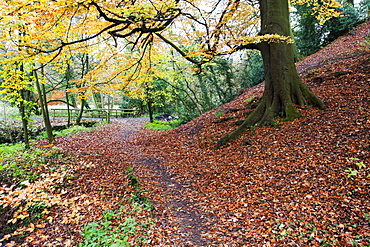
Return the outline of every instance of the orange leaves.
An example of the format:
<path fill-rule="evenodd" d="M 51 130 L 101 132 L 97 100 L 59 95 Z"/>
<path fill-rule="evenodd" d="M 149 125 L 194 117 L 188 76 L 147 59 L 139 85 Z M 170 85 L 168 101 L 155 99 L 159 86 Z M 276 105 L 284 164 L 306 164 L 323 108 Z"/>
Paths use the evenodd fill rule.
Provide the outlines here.
<path fill-rule="evenodd" d="M 62 198 L 55 197 L 57 206 L 45 220 L 53 220 L 48 228 L 37 223 L 29 228 L 35 233 L 42 228 L 46 236 L 51 236 L 43 246 L 52 245 L 53 241 L 65 246 L 71 244 L 68 239 L 78 242 L 79 230 L 86 223 L 94 220 L 105 210 L 113 207 L 123 200 L 129 191 L 124 174 L 126 165 L 132 165 L 149 197 L 155 202 L 156 225 L 153 231 L 153 239 L 148 241 L 148 245 L 197 245 L 274 246 L 297 245 L 306 246 L 368 244 L 369 232 L 369 179 L 364 176 L 354 180 L 348 179 L 343 171 L 354 165 L 349 158 L 360 158 L 368 168 L 369 128 L 366 114 L 369 109 L 370 86 L 367 81 L 369 55 L 367 51 L 356 55 L 351 53 L 338 57 L 349 44 L 344 40 L 299 63 L 300 71 L 305 75 L 311 68 L 319 68 L 319 73 L 327 74 L 337 69 L 354 71 L 351 75 L 331 79 L 319 84 L 306 79 L 310 87 L 326 99 L 329 106 L 323 113 L 313 109 L 300 109 L 306 117 L 292 122 L 282 122 L 278 128 L 269 127 L 259 128 L 243 134 L 242 138 L 219 150 L 214 151 L 214 141 L 224 133 L 235 126 L 228 123 L 214 124 L 216 109 L 176 129 L 165 132 L 142 131 L 141 135 L 133 134 L 145 120 L 127 120 L 100 127 L 98 132 L 84 133 L 77 139 L 60 139 L 60 146 L 75 152 L 75 158 L 80 161 L 78 171 L 63 191 L 57 191 Z M 223 106 L 226 117 L 234 116 L 235 121 L 243 118 L 247 110 L 246 100 L 254 95 L 261 95 L 263 84 L 246 91 L 235 100 Z M 8 188 L 1 188 L 0 199 L 8 206 L 20 199 L 27 200 L 22 192 L 13 192 Z M 52 190 L 48 189 L 35 194 L 52 202 L 48 196 Z M 57 177 L 45 178 L 46 183 L 59 182 Z M 16 216 L 25 218 L 24 207 Z M 361 40 L 355 31 L 349 38 Z M 243 145 L 243 139 L 251 140 L 252 145 Z M 368 22 L 361 30 L 369 30 Z M 24 182 L 28 189 L 34 185 Z M 236 115 L 231 109 L 240 109 Z"/>
<path fill-rule="evenodd" d="M 330 106 L 324 113 L 313 109 L 300 109 L 306 117 L 293 122 L 281 122 L 279 128 L 266 127 L 257 129 L 252 133 L 246 132 L 242 138 L 251 140 L 252 145 L 242 145 L 243 140 L 237 140 L 221 150 L 214 151 L 212 143 L 227 130 L 234 127 L 231 123 L 214 124 L 216 109 L 203 115 L 182 127 L 166 132 L 146 132 L 139 136 L 136 142 L 142 149 L 140 162 L 135 166 L 146 187 L 152 191 L 151 196 L 156 202 L 158 215 L 156 236 L 155 240 L 158 245 L 167 243 L 178 244 L 186 242 L 190 245 L 221 245 L 225 243 L 238 246 L 253 246 L 257 245 L 280 246 L 295 244 L 307 246 L 367 244 L 368 221 L 369 197 L 368 191 L 369 179 L 363 176 L 355 180 L 348 179 L 344 172 L 351 164 L 349 157 L 361 157 L 360 161 L 370 159 L 367 150 L 369 146 L 367 117 L 363 112 L 368 112 L 369 104 L 368 100 L 370 89 L 363 71 L 369 72 L 365 61 L 369 59 L 368 51 L 354 56 L 354 51 L 361 48 L 351 44 L 359 44 L 365 37 L 362 32 L 369 29 L 370 22 L 318 53 L 297 64 L 304 76 L 312 68 L 319 68 L 321 75 L 329 75 L 337 71 L 352 71 L 352 75 L 345 75 L 338 80 L 334 78 L 319 84 L 311 82 L 308 76 L 307 81 L 309 86 L 320 93 Z M 242 118 L 247 111 L 245 100 L 254 95 L 260 95 L 263 85 L 245 91 L 243 95 L 222 107 L 226 109 L 242 109 L 236 118 Z M 226 111 L 226 118 L 233 114 Z"/>
<path fill-rule="evenodd" d="M 50 148 L 54 147 L 54 144 L 50 144 L 46 145 L 40 146 L 40 148 Z"/>
<path fill-rule="evenodd" d="M 21 234 L 24 232 L 33 232 L 37 229 L 45 228 L 46 222 L 52 223 L 53 219 L 53 213 L 48 209 L 54 206 L 63 204 L 62 196 L 68 193 L 64 190 L 61 190 L 57 187 L 63 185 L 67 177 L 71 175 L 72 169 L 70 164 L 69 166 L 63 165 L 59 171 L 51 174 L 43 174 L 43 178 L 33 182 L 25 181 L 22 182 L 20 187 L 5 187 L 7 186 L 0 187 L 0 206 L 8 209 L 7 211 L 11 212 L 10 218 L 7 223 L 16 226 L 22 226 L 9 235 L 14 236 Z M 28 225 L 24 224 L 24 222 L 31 222 L 40 217 L 44 222 L 32 223 Z"/>

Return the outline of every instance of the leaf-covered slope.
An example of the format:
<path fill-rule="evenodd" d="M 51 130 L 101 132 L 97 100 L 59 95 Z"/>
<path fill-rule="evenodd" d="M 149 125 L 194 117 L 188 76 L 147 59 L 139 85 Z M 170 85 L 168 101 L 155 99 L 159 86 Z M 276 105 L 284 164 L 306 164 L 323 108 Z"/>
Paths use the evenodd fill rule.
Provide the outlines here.
<path fill-rule="evenodd" d="M 370 242 L 369 214 L 370 210 L 369 181 L 370 169 L 355 164 L 362 162 L 369 167 L 370 135 L 370 90 L 369 72 L 370 52 L 366 37 L 369 33 L 369 21 L 317 53 L 302 60 L 297 65 L 304 80 L 315 94 L 322 98 L 328 106 L 328 110 L 300 109 L 304 118 L 288 122 L 281 122 L 278 128 L 264 127 L 245 132 L 239 139 L 216 151 L 213 147 L 220 137 L 236 128 L 235 122 L 244 118 L 249 109 L 247 99 L 262 96 L 263 85 L 248 89 L 234 101 L 201 116 L 187 124 L 168 132 L 147 132 L 136 139 L 146 156 L 161 162 L 154 166 L 138 162 L 136 168 L 146 188 L 152 191 L 151 195 L 156 203 L 158 216 L 156 237 L 153 243 L 162 244 L 234 244 L 251 246 L 256 245 L 292 245 L 307 246 L 329 244 L 344 246 L 356 243 L 365 244 Z M 219 111 L 225 113 L 220 118 L 214 114 Z M 227 118 L 231 120 L 218 122 L 214 121 Z"/>
<path fill-rule="evenodd" d="M 370 54 L 369 45 L 363 46 L 370 29 L 370 22 L 367 22 L 321 51 L 304 59 L 297 65 L 304 80 L 315 94 L 322 98 L 328 106 L 327 111 L 313 108 L 301 109 L 303 118 L 288 122 L 282 121 L 277 128 L 265 127 L 246 131 L 241 137 L 218 150 L 214 150 L 218 138 L 236 128 L 235 122 L 242 120 L 250 109 L 249 99 L 260 97 L 263 91 L 263 84 L 247 90 L 232 102 L 213 110 L 174 130 L 158 132 L 140 129 L 146 120 L 124 120 L 99 127 L 93 132 L 58 139 L 58 146 L 75 154 L 76 163 L 80 167 L 66 183 L 63 194 L 64 202 L 52 210 L 53 218 L 45 227 L 36 229 L 30 237 L 33 245 L 46 246 L 77 246 L 82 240 L 79 234 L 84 225 L 101 217 L 104 210 L 117 208 L 129 198 L 130 188 L 125 172 L 128 166 L 133 166 L 135 174 L 139 177 L 141 189 L 148 191 L 148 196 L 154 203 L 155 225 L 151 230 L 152 236 L 144 246 L 207 246 L 224 244 L 232 246 L 350 246 L 357 244 L 365 246 L 370 244 L 369 159 L 370 145 L 370 93 L 369 68 Z M 137 233 L 136 239 L 129 239 L 130 245 L 147 233 Z M 146 215 L 129 212 L 141 220 Z"/>

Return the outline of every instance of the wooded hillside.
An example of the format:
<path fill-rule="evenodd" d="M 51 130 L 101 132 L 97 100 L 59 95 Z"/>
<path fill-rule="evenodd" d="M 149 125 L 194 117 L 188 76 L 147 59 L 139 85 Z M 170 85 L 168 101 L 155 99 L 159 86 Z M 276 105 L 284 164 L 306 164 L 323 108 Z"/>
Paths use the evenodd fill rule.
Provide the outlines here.
<path fill-rule="evenodd" d="M 369 37 L 370 23 L 368 20 L 327 47 L 297 63 L 298 71 L 309 89 L 325 102 L 327 110 L 299 107 L 302 117 L 293 121 L 280 121 L 276 127 L 253 127 L 246 131 L 237 139 L 215 150 L 218 139 L 236 128 L 240 119 L 244 119 L 263 92 L 263 84 L 247 89 L 233 101 L 209 112 L 180 127 L 167 131 L 151 131 L 141 127 L 147 119 L 126 119 L 97 127 L 93 131 L 77 135 L 57 138 L 57 147 L 72 154 L 68 162 L 68 168 L 55 177 L 41 180 L 49 183 L 47 193 L 59 195 L 52 198 L 55 204 L 44 217 L 27 229 L 30 233 L 23 245 L 38 246 L 89 246 L 81 244 L 86 240 L 81 235 L 82 228 L 85 237 L 96 237 L 95 243 L 107 246 L 99 242 L 106 234 L 98 235 L 108 224 L 114 231 L 133 218 L 150 229 L 145 232 L 133 226 L 131 230 L 114 235 L 116 239 L 123 238 L 131 246 L 223 246 L 370 246 L 370 163 L 370 79 L 370 60 Z M 112 216 L 113 210 L 117 208 L 125 212 L 120 221 Z M 11 196 L 2 197 L 0 202 L 24 198 L 14 192 Z M 43 141 L 39 141 L 32 144 L 47 149 L 52 146 Z M 128 206 L 130 201 L 139 204 L 132 208 Z M 95 221 L 103 224 L 87 225 Z M 28 217 L 21 213 L 18 218 Z M 154 207 L 147 207 L 149 201 Z"/>
<path fill-rule="evenodd" d="M 222 243 L 252 246 L 355 246 L 355 242 L 363 246 L 369 245 L 369 192 L 369 168 L 360 168 L 356 163 L 362 162 L 369 167 L 370 149 L 370 79 L 369 21 L 318 52 L 297 63 L 297 68 L 304 81 L 314 93 L 324 100 L 328 108 L 324 110 L 301 108 L 301 114 L 305 117 L 289 122 L 280 122 L 276 128 L 269 127 L 257 128 L 247 131 L 237 140 L 219 150 L 213 150 L 218 138 L 236 128 L 236 123 L 250 111 L 250 107 L 263 93 L 263 84 L 247 90 L 232 102 L 199 117 L 188 124 L 165 133 L 151 132 L 140 135 L 137 140 L 146 156 L 157 161 L 153 174 L 153 166 L 140 163 L 134 167 L 156 203 L 158 216 L 155 243 L 192 243 L 196 245 L 218 244 Z M 222 112 L 221 117 L 217 117 L 217 112 Z"/>

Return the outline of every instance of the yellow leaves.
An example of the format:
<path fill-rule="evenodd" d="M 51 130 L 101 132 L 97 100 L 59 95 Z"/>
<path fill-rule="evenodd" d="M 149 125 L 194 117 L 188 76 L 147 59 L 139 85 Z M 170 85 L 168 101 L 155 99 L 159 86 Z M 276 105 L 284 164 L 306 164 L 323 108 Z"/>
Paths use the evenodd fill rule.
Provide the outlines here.
<path fill-rule="evenodd" d="M 64 241 L 63 246 L 67 247 L 72 246 L 73 246 L 73 244 L 72 240 L 68 239 L 69 240 Z"/>
<path fill-rule="evenodd" d="M 11 58 L 0 61 L 0 65 L 2 69 L 0 72 L 0 80 L 2 80 L 0 94 L 2 94 L 2 99 L 17 104 L 24 101 L 24 100 L 21 94 L 21 90 L 26 90 L 33 91 L 32 84 L 35 78 L 29 75 L 33 68 L 28 62 L 28 60 L 22 56 L 22 62 L 20 63 L 12 57 Z"/>
<path fill-rule="evenodd" d="M 276 34 L 266 34 L 262 36 L 255 36 L 257 40 L 261 40 L 259 42 L 277 43 L 281 43 L 283 42 L 289 44 L 294 42 L 294 40 L 290 37 L 283 36 Z"/>
<path fill-rule="evenodd" d="M 17 222 L 17 218 L 14 218 L 10 220 L 9 219 L 7 223 L 10 223 L 15 224 Z"/>
<path fill-rule="evenodd" d="M 0 29 L 2 32 L 1 40 L 3 44 L 7 44 L 6 46 L 9 51 L 19 50 L 20 47 L 27 47 L 27 52 L 34 59 L 37 54 L 40 56 L 38 58 L 42 64 L 50 60 L 56 54 L 39 53 L 39 51 L 52 50 L 61 46 L 63 42 L 67 42 L 71 40 L 88 36 L 96 32 L 96 30 L 108 25 L 96 18 L 97 14 L 80 6 L 78 2 L 73 0 L 69 1 L 21 1 L 11 0 L 9 1 L 0 1 L 1 10 Z M 9 55 L 2 53 L 0 56 L 4 57 Z M 21 61 L 21 55 L 15 60 Z M 79 47 L 77 44 L 72 47 Z M 81 18 L 74 18 L 78 16 Z"/>
<path fill-rule="evenodd" d="M 9 234 L 5 235 L 4 235 L 2 239 L 0 239 L 0 243 L 2 241 L 5 241 L 11 238 L 11 235 Z"/>
<path fill-rule="evenodd" d="M 65 216 L 64 218 L 63 216 L 63 219 L 61 223 L 64 224 L 69 224 L 71 220 L 70 221 L 69 217 Z"/>
<path fill-rule="evenodd" d="M 68 215 L 63 217 L 62 224 L 69 224 L 77 222 L 82 218 L 84 217 L 79 213 L 80 208 L 78 206 L 77 208 L 73 208 L 73 211 Z"/>
<path fill-rule="evenodd" d="M 33 232 L 35 229 L 35 225 L 32 223 L 28 226 L 29 227 L 24 230 L 28 232 Z"/>
<path fill-rule="evenodd" d="M 0 206 L 12 208 L 14 212 L 12 218 L 7 222 L 13 224 L 14 224 L 20 221 L 30 218 L 35 207 L 38 208 L 40 215 L 45 215 L 45 219 L 51 223 L 53 219 L 48 208 L 61 202 L 61 195 L 54 190 L 56 184 L 60 184 L 64 182 L 64 177 L 69 174 L 66 172 L 59 172 L 44 176 L 43 178 L 32 183 L 28 181 L 24 181 L 21 183 L 23 187 L 13 188 L 0 187 Z M 22 233 L 24 231 L 33 232 L 36 227 L 41 228 L 42 225 L 38 224 L 35 227 L 34 223 L 27 226 L 12 234 Z"/>
<path fill-rule="evenodd" d="M 320 22 L 318 23 L 322 24 L 324 23 L 331 18 L 340 16 L 342 14 L 336 9 L 344 7 L 337 1 L 335 0 L 291 0 L 291 4 L 307 5 L 308 7 L 312 7 L 313 11 L 313 13 Z"/>
<path fill-rule="evenodd" d="M 5 247 L 12 247 L 16 246 L 16 242 L 15 241 L 11 241 L 10 243 L 5 244 Z"/>
<path fill-rule="evenodd" d="M 53 219 L 54 218 L 50 216 L 48 217 L 47 218 L 48 222 L 51 223 L 52 223 Z"/>
<path fill-rule="evenodd" d="M 22 211 L 21 210 L 20 214 L 13 216 L 17 219 L 18 219 L 22 220 L 28 217 L 29 217 L 29 213 Z M 17 212 L 19 212 L 18 210 Z"/>
<path fill-rule="evenodd" d="M 159 11 L 163 13 L 168 12 L 168 10 L 176 7 L 176 1 L 164 1 L 160 0 L 150 1 L 143 0 L 145 1 L 138 1 L 133 4 L 128 2 L 123 6 L 119 7 L 109 6 L 106 5 L 110 10 L 111 13 L 115 13 L 123 18 L 135 18 L 135 21 L 141 21 L 145 20 L 150 22 L 150 20 L 154 20 L 156 18 L 158 18 Z M 156 23 L 153 21 L 153 26 Z"/>
<path fill-rule="evenodd" d="M 31 185 L 31 183 L 27 180 L 26 180 L 22 182 L 21 181 L 21 185 L 27 186 L 27 187 Z"/>
<path fill-rule="evenodd" d="M 235 45 L 240 45 L 255 44 L 263 42 L 272 43 L 285 43 L 289 44 L 294 42 L 292 38 L 291 37 L 283 36 L 276 34 L 267 34 L 263 35 L 259 35 L 255 36 L 248 37 L 250 36 L 245 37 L 241 37 L 237 39 L 231 41 L 228 43 Z"/>

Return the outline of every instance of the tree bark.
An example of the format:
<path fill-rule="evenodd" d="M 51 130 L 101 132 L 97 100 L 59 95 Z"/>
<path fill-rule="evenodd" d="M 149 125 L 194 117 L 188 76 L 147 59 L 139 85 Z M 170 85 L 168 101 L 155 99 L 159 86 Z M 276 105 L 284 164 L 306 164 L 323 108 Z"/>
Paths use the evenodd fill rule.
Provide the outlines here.
<path fill-rule="evenodd" d="M 151 100 L 150 99 L 147 101 L 147 105 L 149 114 L 150 122 L 153 123 L 154 121 L 153 113 L 152 104 Z"/>
<path fill-rule="evenodd" d="M 36 86 L 39 97 L 39 99 L 41 110 L 43 117 L 44 123 L 48 138 L 48 141 L 50 144 L 55 142 L 55 140 L 52 131 L 52 127 L 50 121 L 47 105 L 46 96 L 46 91 L 44 85 L 41 87 L 38 75 L 36 70 L 34 70 L 33 73 L 34 73 L 35 81 Z"/>
<path fill-rule="evenodd" d="M 83 115 L 84 109 L 85 103 L 86 105 L 86 99 L 85 101 L 84 94 L 81 99 L 81 106 L 79 110 L 78 114 L 76 118 L 76 125 L 80 125 L 81 124 L 81 120 Z"/>
<path fill-rule="evenodd" d="M 65 74 L 66 84 L 66 90 L 65 95 L 67 107 L 67 127 L 69 128 L 71 125 L 71 119 L 72 119 L 70 106 L 69 97 L 70 97 L 68 91 L 70 84 L 70 82 L 68 82 L 72 79 L 71 72 L 71 67 L 69 63 L 67 65 L 67 69 Z"/>
<path fill-rule="evenodd" d="M 264 93 L 256 108 L 238 128 L 233 132 L 222 137 L 218 142 L 216 148 L 218 148 L 232 140 L 236 139 L 240 134 L 248 128 L 256 125 L 260 126 L 267 125 L 273 126 L 277 123 L 275 119 L 276 116 L 281 116 L 290 121 L 301 116 L 295 105 L 310 105 L 325 109 L 324 103 L 308 89 L 299 77 L 294 60 L 294 52 L 292 44 L 284 43 L 262 42 L 256 46 L 261 52 L 263 59 L 265 74 L 265 86 Z M 291 29 L 289 19 L 288 0 L 260 0 L 261 24 L 261 35 L 268 34 L 278 34 L 284 36 L 291 36 Z"/>
<path fill-rule="evenodd" d="M 110 123 L 111 122 L 111 118 L 110 111 L 111 113 L 110 109 L 112 108 L 111 106 L 111 102 L 110 97 L 111 96 L 107 95 L 107 99 L 108 97 L 107 102 L 108 100 L 107 105 L 107 112 L 106 119 L 107 123 Z M 112 102 L 114 102 L 113 99 Z"/>
<path fill-rule="evenodd" d="M 19 111 L 20 109 L 22 123 L 23 135 L 25 145 L 25 149 L 30 149 L 30 144 L 28 132 L 28 124 L 29 120 L 27 112 L 27 107 L 24 103 L 24 101 L 21 101 L 19 104 Z M 25 96 L 27 93 L 25 89 L 24 89 L 21 90 L 22 99 L 24 100 L 27 97 Z"/>
<path fill-rule="evenodd" d="M 28 132 L 29 113 L 27 108 L 28 108 L 26 103 L 25 105 L 25 101 L 27 102 L 29 99 L 29 91 L 26 89 L 21 89 L 20 92 L 21 97 L 21 101 L 19 102 L 19 106 L 18 106 L 21 116 L 22 125 L 24 142 L 25 144 L 25 149 L 29 149 L 30 148 L 30 144 Z M 22 76 L 21 75 L 21 80 L 25 80 L 25 77 L 24 72 L 25 72 L 23 63 L 21 63 L 19 68 Z"/>
<path fill-rule="evenodd" d="M 82 92 L 81 95 L 81 107 L 79 110 L 79 112 L 76 118 L 76 124 L 79 125 L 81 124 L 81 120 L 83 115 L 84 109 L 87 102 L 85 98 L 86 97 L 85 92 Z M 81 59 L 82 66 L 81 75 L 81 79 L 83 79 L 89 71 L 89 58 L 88 54 L 84 55 L 83 55 Z M 83 88 L 85 85 L 85 81 L 82 86 Z"/>

